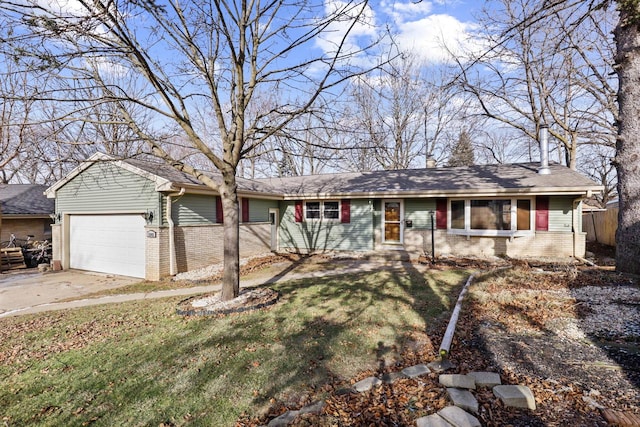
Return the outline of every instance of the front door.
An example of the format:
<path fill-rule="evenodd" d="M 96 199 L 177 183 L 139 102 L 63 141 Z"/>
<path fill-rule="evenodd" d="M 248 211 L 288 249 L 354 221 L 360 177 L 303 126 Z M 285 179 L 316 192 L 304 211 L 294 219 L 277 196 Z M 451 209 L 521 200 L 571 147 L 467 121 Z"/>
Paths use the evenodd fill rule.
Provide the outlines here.
<path fill-rule="evenodd" d="M 383 243 L 399 244 L 402 243 L 402 226 L 403 208 L 401 200 L 385 200 L 383 203 L 383 237 L 384 235 Z"/>

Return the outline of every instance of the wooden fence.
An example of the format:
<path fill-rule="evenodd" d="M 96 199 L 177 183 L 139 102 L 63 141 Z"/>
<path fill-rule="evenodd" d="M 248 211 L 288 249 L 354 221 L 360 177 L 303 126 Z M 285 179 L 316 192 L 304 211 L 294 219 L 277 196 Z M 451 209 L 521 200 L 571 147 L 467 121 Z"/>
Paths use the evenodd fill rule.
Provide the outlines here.
<path fill-rule="evenodd" d="M 592 211 L 583 213 L 583 231 L 587 233 L 587 241 L 594 241 L 611 246 L 616 246 L 615 235 L 618 223 L 618 208 L 610 208 L 605 211 Z"/>

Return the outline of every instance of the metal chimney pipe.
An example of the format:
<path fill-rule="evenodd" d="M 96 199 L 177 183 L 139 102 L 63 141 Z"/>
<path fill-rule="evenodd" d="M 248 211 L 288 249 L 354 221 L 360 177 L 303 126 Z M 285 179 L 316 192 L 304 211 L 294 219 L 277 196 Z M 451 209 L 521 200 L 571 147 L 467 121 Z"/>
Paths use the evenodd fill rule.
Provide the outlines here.
<path fill-rule="evenodd" d="M 549 168 L 549 154 L 548 131 L 548 125 L 542 124 L 540 127 L 540 162 L 540 166 L 537 173 L 544 175 L 552 173 Z"/>

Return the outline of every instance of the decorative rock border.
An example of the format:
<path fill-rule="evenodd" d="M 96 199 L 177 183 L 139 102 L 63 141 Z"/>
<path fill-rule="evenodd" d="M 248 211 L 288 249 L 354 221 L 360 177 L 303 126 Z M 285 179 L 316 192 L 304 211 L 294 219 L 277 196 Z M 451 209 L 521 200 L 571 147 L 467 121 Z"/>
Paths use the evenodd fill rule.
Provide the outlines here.
<path fill-rule="evenodd" d="M 470 390 L 474 390 L 478 387 L 491 387 L 495 396 L 501 400 L 505 406 L 535 410 L 535 399 L 530 389 L 522 385 L 502 385 L 500 377 L 497 373 L 489 372 L 471 372 L 465 375 L 455 374 L 443 374 L 439 376 L 439 383 L 446 387 L 453 406 L 446 407 L 437 413 L 416 420 L 416 427 L 472 427 L 481 426 L 479 420 L 468 412 L 477 414 L 479 409 L 477 400 Z"/>
<path fill-rule="evenodd" d="M 226 315 L 256 310 L 270 306 L 276 303 L 279 298 L 279 293 L 269 288 L 253 288 L 251 289 L 243 289 L 236 302 L 232 301 L 221 303 L 204 304 L 200 306 L 194 306 L 193 303 L 201 300 L 205 300 L 213 297 L 206 297 L 198 296 L 188 298 L 179 302 L 175 312 L 179 315 L 188 316 L 205 316 Z M 243 305 L 252 300 L 256 300 L 256 304 Z"/>
<path fill-rule="evenodd" d="M 276 418 L 272 419 L 267 425 L 267 427 L 285 427 L 295 420 L 298 415 L 313 413 L 314 414 L 319 414 L 322 410 L 325 403 L 320 401 L 310 405 L 306 406 L 298 410 L 288 411 L 281 415 Z"/>
<path fill-rule="evenodd" d="M 493 392 L 496 397 L 502 400 L 503 403 L 507 406 L 535 410 L 536 408 L 535 399 L 531 391 L 528 387 L 521 385 L 498 385 L 493 388 Z"/>
<path fill-rule="evenodd" d="M 454 426 L 465 427 L 481 427 L 481 424 L 477 418 L 469 414 L 463 410 L 455 406 L 448 406 L 437 412 L 437 414 L 432 415 L 430 419 L 421 422 L 425 417 L 417 420 L 416 425 L 419 427 L 434 427 L 443 426 L 450 427 Z"/>
<path fill-rule="evenodd" d="M 497 398 L 501 399 L 505 406 L 535 410 L 535 399 L 530 389 L 522 385 L 502 385 L 499 374 L 492 372 L 470 372 L 466 374 L 439 374 L 439 383 L 447 388 L 447 393 L 452 402 L 451 406 L 446 407 L 434 414 L 416 419 L 416 427 L 480 427 L 481 423 L 471 412 L 475 414 L 479 413 L 479 403 L 471 391 L 483 387 L 490 387 Z M 347 392 L 364 392 L 381 385 L 391 383 L 401 378 L 415 378 L 432 372 L 424 363 L 403 369 L 403 371 L 386 374 L 381 378 L 372 376 L 355 383 Z M 325 403 L 321 401 L 298 410 L 288 411 L 278 417 L 271 420 L 265 427 L 284 427 L 292 423 L 297 416 L 306 413 L 321 413 Z"/>

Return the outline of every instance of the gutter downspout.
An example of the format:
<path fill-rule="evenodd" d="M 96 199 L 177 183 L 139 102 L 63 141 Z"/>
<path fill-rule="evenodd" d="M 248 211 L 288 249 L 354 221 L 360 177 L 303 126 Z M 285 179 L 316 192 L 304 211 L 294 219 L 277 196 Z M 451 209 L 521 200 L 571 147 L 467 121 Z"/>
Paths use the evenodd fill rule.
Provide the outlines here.
<path fill-rule="evenodd" d="M 584 198 L 585 197 L 581 197 L 573 200 L 572 204 L 572 208 L 573 226 L 572 224 L 573 232 L 573 248 L 572 252 L 574 259 L 583 259 L 582 255 L 578 256 L 576 252 L 577 246 L 577 241 L 579 234 L 579 230 L 581 230 L 581 224 L 577 221 L 581 222 L 582 218 L 578 218 L 578 207 Z"/>
<path fill-rule="evenodd" d="M 169 227 L 169 253 L 170 259 L 169 272 L 171 276 L 175 276 L 177 273 L 177 263 L 175 247 L 175 239 L 174 232 L 175 226 L 174 222 L 172 218 L 172 196 L 167 194 L 167 203 L 166 208 L 167 216 L 167 220 Z M 178 197 L 182 196 L 185 192 L 184 186 L 177 195 Z"/>

